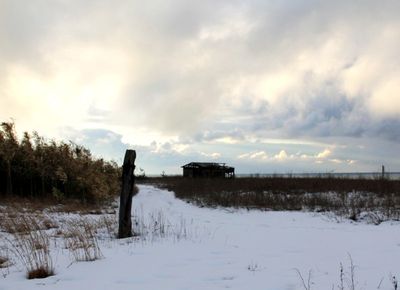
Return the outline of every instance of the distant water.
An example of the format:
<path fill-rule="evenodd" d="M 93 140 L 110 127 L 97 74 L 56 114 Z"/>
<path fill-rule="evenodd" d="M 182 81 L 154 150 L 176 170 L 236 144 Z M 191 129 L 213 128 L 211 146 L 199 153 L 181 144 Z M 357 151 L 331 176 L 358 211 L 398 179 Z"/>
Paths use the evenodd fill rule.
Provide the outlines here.
<path fill-rule="evenodd" d="M 354 179 L 358 178 L 365 179 L 378 179 L 382 177 L 382 172 L 356 172 L 354 173 L 284 173 L 262 174 L 236 174 L 235 176 L 239 178 L 251 177 L 255 178 L 276 177 L 282 177 L 309 178 L 322 177 L 345 178 Z M 400 179 L 400 172 L 385 172 L 384 178 L 393 180 Z"/>

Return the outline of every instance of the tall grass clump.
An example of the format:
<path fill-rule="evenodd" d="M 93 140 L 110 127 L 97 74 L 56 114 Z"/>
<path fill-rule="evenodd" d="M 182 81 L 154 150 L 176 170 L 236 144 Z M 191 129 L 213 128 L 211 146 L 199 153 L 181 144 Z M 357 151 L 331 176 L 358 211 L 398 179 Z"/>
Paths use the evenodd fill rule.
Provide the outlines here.
<path fill-rule="evenodd" d="M 175 242 L 195 238 L 198 233 L 197 230 L 192 227 L 194 221 L 188 221 L 183 217 L 176 221 L 170 221 L 162 209 L 158 209 L 144 214 L 143 208 L 139 210 L 134 210 L 133 214 L 134 234 L 139 240 L 143 242 L 147 241 L 151 242 L 166 238 L 171 239 Z"/>
<path fill-rule="evenodd" d="M 40 230 L 40 226 L 37 220 L 31 216 L 19 216 L 16 218 L 12 218 L 8 219 L 8 229 L 11 229 L 12 238 L 7 238 L 12 251 L 25 267 L 28 279 L 45 278 L 54 275 L 54 269 L 52 257 L 50 251 L 50 237 L 44 230 Z"/>
<path fill-rule="evenodd" d="M 11 264 L 11 260 L 9 250 L 7 246 L 3 245 L 1 246 L 0 247 L 0 273 L 3 278 L 5 278 L 9 273 L 9 268 Z"/>
<path fill-rule="evenodd" d="M 0 257 L 0 268 L 5 268 L 6 266 L 6 264 L 9 260 L 5 255 L 1 254 Z"/>
<path fill-rule="evenodd" d="M 5 245 L 0 245 L 0 269 L 4 269 L 9 267 L 11 263 L 10 253 L 9 252 L 9 248 Z"/>
<path fill-rule="evenodd" d="M 99 225 L 99 226 L 106 229 L 106 232 L 109 238 L 113 238 L 117 237 L 117 233 L 118 223 L 116 217 L 113 215 L 104 215 L 100 218 Z"/>
<path fill-rule="evenodd" d="M 93 261 L 101 258 L 102 254 L 100 249 L 96 235 L 96 226 L 94 222 L 88 219 L 82 218 L 78 220 L 72 220 L 67 224 L 67 228 L 64 234 L 65 243 L 65 247 L 69 250 L 75 261 Z"/>

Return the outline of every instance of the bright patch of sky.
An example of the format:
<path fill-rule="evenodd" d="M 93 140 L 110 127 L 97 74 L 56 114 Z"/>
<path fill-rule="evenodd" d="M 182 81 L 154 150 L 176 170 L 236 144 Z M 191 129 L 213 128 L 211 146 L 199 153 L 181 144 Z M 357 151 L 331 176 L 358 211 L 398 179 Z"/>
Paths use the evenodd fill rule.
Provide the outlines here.
<path fill-rule="evenodd" d="M 394 1 L 211 1 L 191 2 L 178 0 L 164 1 L 99 1 L 1 0 L 0 5 L 0 120 L 7 121 L 14 117 L 18 131 L 37 131 L 46 136 L 64 140 L 70 139 L 89 147 L 95 155 L 121 162 L 126 147 L 138 150 L 138 166 L 150 174 L 180 173 L 180 166 L 191 161 L 227 162 L 240 173 L 377 171 L 383 163 L 389 171 L 400 171 L 400 60 L 397 55 L 400 44 L 400 1 Z"/>

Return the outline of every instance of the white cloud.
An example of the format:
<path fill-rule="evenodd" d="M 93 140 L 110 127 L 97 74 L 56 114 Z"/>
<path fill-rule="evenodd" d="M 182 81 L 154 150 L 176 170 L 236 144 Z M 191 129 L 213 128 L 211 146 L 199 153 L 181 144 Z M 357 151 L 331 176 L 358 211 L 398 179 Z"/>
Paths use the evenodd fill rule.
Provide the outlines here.
<path fill-rule="evenodd" d="M 278 154 L 274 155 L 274 159 L 280 160 L 281 161 L 285 160 L 289 157 L 286 152 L 285 150 L 281 150 Z"/>
<path fill-rule="evenodd" d="M 253 153 L 250 155 L 250 159 L 259 159 L 264 160 L 268 158 L 268 154 L 264 151 L 260 151 L 258 152 Z"/>
<path fill-rule="evenodd" d="M 249 158 L 250 154 L 251 153 L 245 153 L 238 155 L 237 158 L 240 159 L 244 159 Z"/>
<path fill-rule="evenodd" d="M 151 142 L 150 146 L 143 146 L 149 148 L 151 153 L 158 154 L 176 154 L 183 155 L 188 151 L 189 145 L 175 142 L 172 140 L 168 141 L 170 142 L 163 142 L 165 143 L 157 142 L 155 141 Z"/>
<path fill-rule="evenodd" d="M 236 157 L 239 159 L 246 159 L 261 160 L 267 160 L 269 156 L 268 155 L 265 151 L 255 151 L 257 152 L 253 152 L 241 154 Z"/>
<path fill-rule="evenodd" d="M 357 160 L 347 159 L 341 159 L 338 157 L 331 157 L 334 155 L 331 149 L 326 148 L 322 151 L 318 152 L 314 154 L 307 154 L 299 152 L 295 154 L 288 154 L 286 150 L 282 149 L 277 153 L 269 157 L 265 151 L 257 151 L 246 153 L 241 154 L 237 156 L 238 159 L 245 160 L 254 160 L 260 162 L 283 162 L 288 163 L 299 162 L 303 162 L 307 163 L 309 162 L 313 162 L 317 164 L 332 163 L 340 164 L 345 163 L 349 165 L 355 164 Z"/>
<path fill-rule="evenodd" d="M 316 157 L 318 159 L 324 159 L 331 155 L 332 152 L 330 151 L 332 150 L 326 149 L 325 150 L 317 154 Z"/>
<path fill-rule="evenodd" d="M 155 152 L 171 152 L 182 155 L 191 152 L 221 152 L 219 145 L 235 149 L 224 154 L 242 160 L 281 161 L 282 165 L 301 161 L 308 162 L 354 164 L 347 160 L 364 160 L 365 164 L 373 164 L 372 158 L 359 155 L 355 158 L 349 148 L 340 156 L 331 150 L 329 138 L 354 138 L 350 143 L 366 146 L 367 138 L 389 142 L 397 150 L 400 138 L 400 60 L 397 55 L 400 44 L 400 2 L 393 0 L 381 2 L 367 0 L 362 3 L 345 1 L 221 1 L 188 2 L 175 0 L 167 4 L 163 1 L 42 1 L 4 0 L 0 12 L 0 119 L 5 120 L 14 117 L 20 130 L 37 130 L 45 135 L 63 138 L 67 135 L 65 127 L 77 130 L 102 128 L 122 135 L 122 142 L 146 147 L 156 139 Z M 390 160 L 389 155 L 377 146 L 367 152 L 377 160 Z M 291 154 L 308 145 L 313 146 L 313 152 Z M 187 144 L 212 147 L 193 150 Z M 282 148 L 269 150 L 271 144 L 282 144 Z M 261 144 L 258 148 L 247 148 L 254 144 Z"/>
<path fill-rule="evenodd" d="M 215 159 L 219 159 L 222 155 L 220 153 L 216 152 L 210 153 L 200 152 L 200 156 L 201 155 L 208 158 Z"/>

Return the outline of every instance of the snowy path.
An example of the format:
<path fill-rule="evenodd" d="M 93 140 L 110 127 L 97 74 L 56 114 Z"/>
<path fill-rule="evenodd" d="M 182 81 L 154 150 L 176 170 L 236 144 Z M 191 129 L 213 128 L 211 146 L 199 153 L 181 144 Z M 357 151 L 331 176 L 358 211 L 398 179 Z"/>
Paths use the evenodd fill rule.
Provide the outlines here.
<path fill-rule="evenodd" d="M 303 289 L 298 275 L 294 269 L 298 269 L 307 277 L 308 271 L 312 271 L 312 289 L 331 289 L 339 284 L 339 263 L 343 263 L 346 272 L 349 272 L 349 253 L 356 265 L 355 274 L 357 289 L 376 289 L 382 279 L 380 289 L 393 289 L 388 275 L 400 275 L 400 223 L 386 223 L 376 226 L 345 221 L 338 223 L 323 216 L 310 213 L 294 212 L 269 212 L 199 208 L 174 198 L 172 193 L 147 186 L 140 186 L 140 193 L 133 199 L 134 213 L 145 217 L 162 215 L 172 231 L 167 237 L 150 239 L 146 241 L 109 241 L 101 245 L 105 258 L 94 262 L 75 263 L 68 267 L 62 254 L 56 265 L 56 275 L 42 280 L 25 280 L 23 272 L 15 272 L 0 280 L 0 290 L 35 289 L 136 289 L 144 290 L 233 289 L 241 290 L 250 289 Z M 182 238 L 179 233 L 186 232 L 186 237 Z"/>

